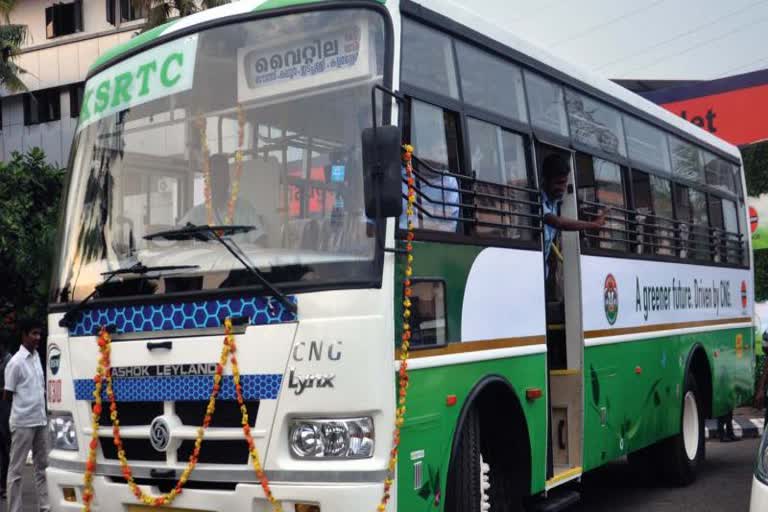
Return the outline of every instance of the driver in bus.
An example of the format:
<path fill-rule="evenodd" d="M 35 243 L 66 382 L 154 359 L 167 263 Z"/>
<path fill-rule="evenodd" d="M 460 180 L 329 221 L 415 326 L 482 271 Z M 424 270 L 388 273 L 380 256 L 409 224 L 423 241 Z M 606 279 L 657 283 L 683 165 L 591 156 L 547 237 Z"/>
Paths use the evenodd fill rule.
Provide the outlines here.
<path fill-rule="evenodd" d="M 252 204 L 243 197 L 237 197 L 236 200 L 233 218 L 227 222 L 229 200 L 231 200 L 229 158 L 227 154 L 215 154 L 210 159 L 210 176 L 212 220 L 213 225 L 226 225 L 251 226 L 255 229 L 245 233 L 235 235 L 231 237 L 238 242 L 256 243 L 264 245 L 266 241 L 266 232 L 262 218 L 256 211 Z M 205 225 L 209 224 L 208 211 L 205 200 L 188 211 L 179 222 L 182 226 L 191 223 L 195 225 Z"/>
<path fill-rule="evenodd" d="M 568 218 L 561 216 L 560 211 L 563 197 L 566 191 L 570 172 L 570 166 L 567 158 L 558 153 L 553 153 L 544 158 L 542 166 L 543 183 L 542 190 L 542 205 L 544 244 L 545 280 L 549 279 L 550 271 L 549 258 L 554 241 L 560 231 L 579 231 L 599 229 L 605 225 L 606 210 L 602 210 L 595 214 L 593 220 L 589 221 Z"/>

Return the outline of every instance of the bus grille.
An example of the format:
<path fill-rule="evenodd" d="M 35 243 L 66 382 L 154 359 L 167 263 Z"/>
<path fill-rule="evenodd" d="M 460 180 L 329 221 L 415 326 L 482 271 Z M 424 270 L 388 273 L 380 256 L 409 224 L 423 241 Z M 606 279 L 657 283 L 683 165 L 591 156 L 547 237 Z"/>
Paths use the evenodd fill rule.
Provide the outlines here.
<path fill-rule="evenodd" d="M 216 402 L 215 412 L 210 427 L 232 429 L 232 439 L 223 439 L 207 440 L 202 443 L 198 462 L 204 463 L 241 465 L 248 463 L 248 447 L 241 430 L 241 414 L 238 402 L 231 400 L 221 400 Z M 164 402 L 118 402 L 119 421 L 121 426 L 149 426 L 156 417 L 164 414 Z M 122 438 L 128 460 L 157 462 L 167 460 L 167 454 L 154 449 L 148 438 Z M 173 413 L 177 416 L 183 425 L 196 427 L 202 425 L 208 401 L 179 401 L 172 404 Z M 111 435 L 107 437 L 100 437 L 100 444 L 103 457 L 108 460 L 118 460 L 116 448 Z M 176 451 L 178 463 L 186 463 L 194 450 L 194 440 L 183 440 Z M 259 400 L 252 400 L 244 402 L 248 410 L 250 424 L 254 426 L 259 408 Z M 101 427 L 111 427 L 108 404 L 105 403 L 99 421 Z"/>

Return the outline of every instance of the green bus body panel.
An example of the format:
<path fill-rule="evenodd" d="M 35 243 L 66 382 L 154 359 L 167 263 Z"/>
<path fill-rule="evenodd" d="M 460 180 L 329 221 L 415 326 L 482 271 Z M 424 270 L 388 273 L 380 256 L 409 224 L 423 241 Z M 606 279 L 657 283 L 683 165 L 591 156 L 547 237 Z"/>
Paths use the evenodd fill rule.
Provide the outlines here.
<path fill-rule="evenodd" d="M 688 356 L 697 343 L 703 347 L 707 355 L 712 376 L 713 402 L 713 415 L 718 417 L 751 398 L 752 378 L 754 370 L 754 355 L 751 329 L 745 328 L 662 337 L 645 340 L 585 347 L 584 359 L 585 410 L 584 417 L 584 470 L 593 469 L 626 454 L 678 433 L 680 428 L 682 393 Z M 742 335 L 743 349 L 739 353 L 736 349 L 736 337 Z"/>
<path fill-rule="evenodd" d="M 525 388 L 534 387 L 546 390 L 546 359 L 544 353 L 510 358 L 414 370 L 410 372 L 410 379 L 406 418 L 402 429 L 398 467 L 398 510 L 411 512 L 443 510 L 446 493 L 447 476 L 454 435 L 462 408 L 469 394 L 482 379 L 490 375 L 503 377 L 512 384 L 524 413 L 530 437 L 531 453 L 531 494 L 544 490 L 546 467 L 547 400 L 543 397 L 534 401 L 526 401 Z M 420 460 L 422 464 L 423 484 L 418 490 L 414 485 L 414 464 Z M 447 395 L 455 395 L 458 401 L 454 406 L 448 406 L 446 401 Z M 439 490 L 441 498 L 437 509 L 434 505 L 435 495 Z M 499 411 L 512 404 L 498 403 Z M 418 458 L 423 452 L 423 458 Z"/>

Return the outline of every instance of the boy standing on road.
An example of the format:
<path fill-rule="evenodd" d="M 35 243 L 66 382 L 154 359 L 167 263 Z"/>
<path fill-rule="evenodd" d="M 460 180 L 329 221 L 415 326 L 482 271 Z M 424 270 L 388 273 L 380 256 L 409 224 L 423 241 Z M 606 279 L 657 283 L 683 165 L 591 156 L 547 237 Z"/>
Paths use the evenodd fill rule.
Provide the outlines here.
<path fill-rule="evenodd" d="M 28 453 L 31 449 L 33 454 L 34 475 L 40 511 L 46 512 L 50 510 L 46 481 L 45 471 L 47 464 L 47 426 L 44 376 L 39 354 L 37 350 L 42 336 L 42 328 L 39 322 L 24 320 L 20 322 L 21 334 L 21 346 L 5 367 L 5 398 L 12 401 L 10 418 L 11 448 L 8 478 L 8 512 L 22 512 L 22 474 Z"/>

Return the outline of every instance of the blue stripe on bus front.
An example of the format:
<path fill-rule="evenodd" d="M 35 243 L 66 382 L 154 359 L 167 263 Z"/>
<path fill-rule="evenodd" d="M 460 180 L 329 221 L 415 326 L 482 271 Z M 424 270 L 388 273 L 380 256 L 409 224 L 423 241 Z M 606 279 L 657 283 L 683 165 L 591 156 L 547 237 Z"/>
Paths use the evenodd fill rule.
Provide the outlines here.
<path fill-rule="evenodd" d="M 214 380 L 213 375 L 190 375 L 186 376 L 158 376 L 135 378 L 114 378 L 113 385 L 116 399 L 123 402 L 150 401 L 206 400 L 210 397 Z M 255 374 L 253 375 L 241 375 L 241 381 L 243 396 L 245 400 L 268 399 L 277 399 L 283 376 L 279 374 Z M 95 385 L 92 379 L 76 379 L 74 383 L 76 400 L 93 400 Z M 225 400 L 232 400 L 236 399 L 233 377 L 225 374 L 222 379 L 222 383 L 218 398 Z M 106 391 L 102 393 L 106 400 Z"/>
<path fill-rule="evenodd" d="M 119 334 L 135 332 L 163 331 L 220 327 L 225 317 L 237 317 L 248 318 L 250 325 L 276 324 L 295 321 L 297 316 L 288 310 L 277 300 L 259 296 L 244 296 L 242 297 L 199 301 L 156 304 L 98 307 L 82 311 L 77 322 L 70 327 L 70 336 L 87 336 L 96 335 L 102 326 L 114 326 L 114 332 Z M 296 298 L 292 296 L 288 299 L 296 304 Z"/>

